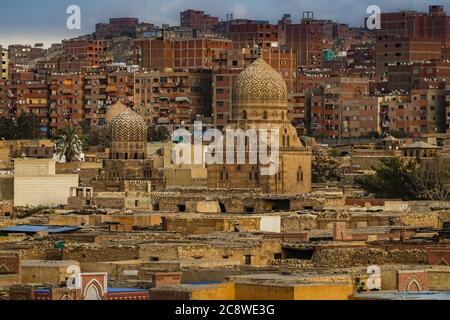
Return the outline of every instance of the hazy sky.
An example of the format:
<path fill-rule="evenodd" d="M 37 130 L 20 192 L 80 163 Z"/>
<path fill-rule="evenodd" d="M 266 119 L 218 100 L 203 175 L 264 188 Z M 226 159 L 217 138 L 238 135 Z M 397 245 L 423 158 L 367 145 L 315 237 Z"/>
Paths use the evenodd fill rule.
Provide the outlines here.
<path fill-rule="evenodd" d="M 285 13 L 291 13 L 295 23 L 299 21 L 303 11 L 314 11 L 316 18 L 330 19 L 351 24 L 353 26 L 361 26 L 366 13 L 366 8 L 372 4 L 379 5 L 382 11 L 395 11 L 407 9 L 426 11 L 429 4 L 443 4 L 450 13 L 450 0 L 429 2 L 414 0 L 0 0 L 2 9 L 0 13 L 0 44 L 7 45 L 14 43 L 27 43 L 44 42 L 45 45 L 82 34 L 94 32 L 95 22 L 107 22 L 109 17 L 138 17 L 141 21 L 153 23 L 157 25 L 164 23 L 175 25 L 179 23 L 179 12 L 188 8 L 201 9 L 209 14 L 224 18 L 227 12 L 234 13 L 235 18 L 246 18 L 270 20 L 275 23 Z M 66 22 L 67 18 L 66 9 L 70 5 L 77 5 L 81 6 L 82 29 L 74 31 L 66 29 Z"/>

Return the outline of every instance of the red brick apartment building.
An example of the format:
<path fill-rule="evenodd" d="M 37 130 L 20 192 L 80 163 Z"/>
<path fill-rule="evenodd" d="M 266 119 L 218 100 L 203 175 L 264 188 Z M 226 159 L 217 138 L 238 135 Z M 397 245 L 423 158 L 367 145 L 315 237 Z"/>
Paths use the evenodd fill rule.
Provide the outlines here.
<path fill-rule="evenodd" d="M 11 101 L 10 90 L 6 80 L 0 79 L 0 117 L 7 117 L 10 115 L 11 109 Z"/>
<path fill-rule="evenodd" d="M 380 102 L 380 114 L 383 133 L 403 132 L 408 133 L 414 137 L 419 137 L 424 134 L 440 132 L 445 130 L 445 100 L 444 91 L 435 89 L 413 89 L 411 94 L 403 95 L 390 95 L 384 96 Z"/>
<path fill-rule="evenodd" d="M 87 68 L 92 68 L 104 66 L 108 62 L 107 53 L 107 42 L 104 40 L 71 39 L 63 41 L 63 56 L 60 57 L 59 64 L 59 72 L 80 72 Z"/>
<path fill-rule="evenodd" d="M 173 68 L 174 64 L 173 51 L 173 44 L 171 40 L 165 39 L 138 39 L 133 42 L 133 49 L 134 63 L 139 65 L 139 66 L 148 70 L 153 69 L 163 70 L 166 68 Z"/>
<path fill-rule="evenodd" d="M 303 18 L 300 24 L 292 24 L 286 26 L 286 46 L 297 51 L 297 62 L 299 66 L 303 66 L 309 68 L 319 68 L 323 66 L 323 56 L 324 42 L 323 44 L 324 36 L 323 31 L 324 21 L 320 20 L 316 20 L 308 18 Z"/>
<path fill-rule="evenodd" d="M 232 49 L 255 48 L 256 45 L 260 48 L 267 48 L 274 47 L 278 46 L 279 41 L 278 36 L 278 25 L 274 25 L 267 23 L 261 23 L 252 21 L 248 21 L 250 22 L 235 24 L 231 24 L 228 29 L 228 33 L 229 37 L 232 41 Z"/>
<path fill-rule="evenodd" d="M 105 125 L 105 117 L 107 106 L 107 93 L 108 77 L 104 74 L 86 74 L 84 80 L 83 92 L 84 98 L 84 119 L 90 127 L 101 126 Z"/>
<path fill-rule="evenodd" d="M 415 63 L 398 66 L 390 66 L 388 69 L 387 82 L 389 90 L 402 90 L 409 93 L 412 89 L 427 89 L 431 87 L 439 88 L 444 88 L 446 79 L 450 79 L 450 61 L 433 60 L 422 63 Z"/>
<path fill-rule="evenodd" d="M 338 76 L 326 78 L 323 86 L 319 89 L 315 89 L 314 93 L 311 97 L 311 125 L 313 133 L 318 137 L 329 138 L 354 138 L 369 135 L 381 131 L 379 115 L 378 98 L 369 96 L 369 79 L 358 77 L 345 77 Z"/>
<path fill-rule="evenodd" d="M 214 26 L 219 25 L 219 18 L 208 15 L 203 12 L 205 11 L 198 11 L 189 9 L 180 13 L 180 26 L 194 29 L 205 30 L 213 30 Z"/>
<path fill-rule="evenodd" d="M 231 42 L 225 39 L 206 39 L 208 38 L 196 39 L 187 39 L 171 40 L 163 39 L 141 39 L 134 41 L 133 48 L 135 63 L 148 70 L 155 69 L 162 71 L 166 68 L 212 68 L 213 64 L 213 57 L 221 50 L 230 48 Z"/>
<path fill-rule="evenodd" d="M 85 119 L 84 108 L 84 74 L 59 74 L 50 76 L 50 96 L 49 100 L 50 124 L 50 128 L 52 135 L 55 135 L 58 129 L 65 128 L 71 124 L 78 125 Z"/>
<path fill-rule="evenodd" d="M 135 74 L 134 104 L 135 110 L 138 113 L 145 119 L 148 124 L 161 124 L 172 125 L 184 123 L 189 124 L 193 123 L 198 117 L 211 117 L 211 94 L 212 72 L 209 70 L 176 70 L 169 72 L 139 72 Z"/>
<path fill-rule="evenodd" d="M 232 46 L 230 40 L 220 39 L 210 39 L 205 38 L 201 39 L 197 39 L 177 40 L 173 41 L 174 68 L 213 68 L 213 58 L 216 53 L 224 49 L 228 49 Z"/>
<path fill-rule="evenodd" d="M 136 29 L 139 24 L 139 18 L 111 18 L 108 23 L 100 23 L 96 24 L 96 29 L 95 33 L 97 38 L 105 38 L 123 36 L 134 36 L 136 33 Z"/>
<path fill-rule="evenodd" d="M 11 101 L 17 116 L 19 116 L 25 113 L 30 113 L 36 115 L 40 120 L 40 130 L 43 137 L 47 136 L 49 132 L 49 121 L 48 102 L 49 92 L 47 82 L 29 81 L 15 81 L 9 88 L 12 95 Z"/>
<path fill-rule="evenodd" d="M 107 74 L 108 79 L 107 80 L 108 86 L 106 90 L 108 98 L 107 103 L 111 104 L 119 101 L 123 104 L 131 107 L 133 105 L 134 93 L 134 74 L 126 71 L 115 71 Z"/>
<path fill-rule="evenodd" d="M 10 64 L 15 64 L 24 65 L 28 64 L 32 60 L 41 57 L 45 54 L 45 50 L 40 47 L 33 47 L 30 45 L 22 45 L 16 44 L 18 45 L 10 45 L 8 48 L 8 52 Z"/>
<path fill-rule="evenodd" d="M 406 11 L 381 14 L 381 29 L 378 33 L 377 42 L 377 72 L 382 75 L 386 73 L 389 64 L 400 65 L 401 63 L 418 62 L 434 59 L 440 59 L 442 55 L 450 45 L 450 31 L 448 27 L 450 22 L 450 18 L 444 11 L 443 6 L 437 5 L 431 5 L 428 13 L 412 11 Z"/>

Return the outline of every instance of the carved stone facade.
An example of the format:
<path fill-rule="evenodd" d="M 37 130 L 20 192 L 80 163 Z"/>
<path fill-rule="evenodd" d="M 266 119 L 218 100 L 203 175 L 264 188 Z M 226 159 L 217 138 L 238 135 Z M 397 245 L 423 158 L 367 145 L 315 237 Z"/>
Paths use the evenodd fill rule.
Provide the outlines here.
<path fill-rule="evenodd" d="M 128 109 L 118 114 L 112 121 L 110 127 L 112 143 L 110 154 L 110 159 L 121 159 L 125 160 L 132 159 L 138 160 L 139 159 L 146 159 L 147 151 L 146 152 L 147 134 L 147 126 L 143 118 L 130 109 Z"/>
<path fill-rule="evenodd" d="M 138 181 L 142 183 L 153 181 L 152 186 L 158 187 L 164 179 L 158 177 L 158 172 L 154 168 L 152 159 L 147 159 L 147 126 L 142 117 L 130 109 L 127 109 L 115 116 L 110 125 L 111 147 L 109 159 L 104 161 L 102 169 L 99 176 L 93 181 L 94 192 L 125 192 L 127 181 Z"/>
<path fill-rule="evenodd" d="M 233 118 L 228 129 L 241 130 L 246 131 L 253 128 L 258 133 L 262 130 L 266 130 L 269 138 L 272 130 L 277 130 L 279 139 L 279 157 L 277 174 L 271 175 L 261 175 L 262 170 L 270 165 L 262 165 L 260 160 L 257 164 L 248 164 L 251 152 L 255 152 L 252 145 L 258 145 L 258 150 L 268 145 L 272 147 L 276 145 L 270 138 L 264 141 L 259 137 L 251 139 L 247 136 L 245 143 L 246 164 L 208 165 L 208 188 L 260 188 L 264 194 L 282 194 L 293 195 L 311 192 L 311 151 L 302 144 L 295 129 L 287 118 L 288 106 L 288 97 L 286 84 L 281 75 L 262 59 L 258 59 L 237 77 L 233 91 Z M 239 147 L 238 139 L 234 141 L 234 158 L 237 159 L 237 151 Z M 225 140 L 225 146 L 229 143 Z"/>

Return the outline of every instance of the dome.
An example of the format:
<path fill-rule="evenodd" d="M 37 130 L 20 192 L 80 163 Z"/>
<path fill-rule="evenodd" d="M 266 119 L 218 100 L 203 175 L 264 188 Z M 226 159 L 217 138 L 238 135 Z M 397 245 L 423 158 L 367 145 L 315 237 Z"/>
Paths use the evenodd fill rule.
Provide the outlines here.
<path fill-rule="evenodd" d="M 233 103 L 237 104 L 248 103 L 287 103 L 288 96 L 286 84 L 281 75 L 261 58 L 259 58 L 248 67 L 237 77 L 233 90 Z"/>
<path fill-rule="evenodd" d="M 114 118 L 119 114 L 127 109 L 127 107 L 119 101 L 114 104 L 108 107 L 105 118 L 106 118 L 107 123 L 111 123 Z"/>
<path fill-rule="evenodd" d="M 128 107 L 126 110 L 118 114 L 112 121 L 110 126 L 112 142 L 143 142 L 147 140 L 147 127 L 146 123 L 142 117 L 130 109 Z"/>

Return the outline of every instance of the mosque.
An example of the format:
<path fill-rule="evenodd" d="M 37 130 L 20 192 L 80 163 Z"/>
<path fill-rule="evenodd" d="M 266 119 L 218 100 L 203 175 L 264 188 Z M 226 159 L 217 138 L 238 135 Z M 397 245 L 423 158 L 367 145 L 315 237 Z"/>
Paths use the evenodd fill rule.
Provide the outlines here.
<path fill-rule="evenodd" d="M 266 194 L 303 194 L 311 191 L 311 151 L 300 141 L 296 130 L 288 119 L 288 92 L 286 84 L 281 75 L 266 63 L 264 59 L 259 58 L 243 71 L 237 78 L 233 90 L 232 119 L 229 128 L 246 130 L 253 129 L 278 130 L 279 150 L 278 171 L 273 175 L 261 175 L 262 169 L 268 165 L 257 164 L 233 165 L 208 165 L 208 188 L 250 188 L 259 189 Z M 251 148 L 246 144 L 247 159 Z M 260 148 L 265 142 L 258 140 Z"/>
<path fill-rule="evenodd" d="M 108 160 L 104 160 L 103 167 L 98 177 L 94 178 L 92 186 L 95 192 L 127 192 L 135 188 L 139 192 L 147 192 L 153 203 L 153 208 L 188 208 L 187 202 L 208 200 L 220 202 L 221 207 L 248 208 L 273 208 L 280 205 L 275 202 L 283 201 L 283 207 L 289 208 L 299 198 L 311 192 L 311 150 L 302 143 L 287 116 L 288 108 L 288 94 L 286 84 L 280 75 L 260 57 L 237 77 L 233 91 L 232 119 L 229 128 L 234 129 L 278 130 L 279 146 L 278 171 L 272 175 L 263 175 L 262 170 L 268 165 L 258 164 L 218 164 L 206 165 L 207 175 L 203 187 L 183 186 L 175 198 L 173 187 L 169 191 L 165 184 L 165 171 L 155 167 L 155 160 L 147 154 L 147 125 L 141 116 L 132 110 L 120 105 L 110 108 L 114 114 L 110 123 L 111 146 Z M 257 200 L 255 205 L 249 205 L 245 197 Z M 244 151 L 248 153 L 251 149 L 248 143 Z M 265 144 L 259 138 L 258 144 Z M 221 209 L 224 213 L 229 210 Z M 225 197 L 229 198 L 225 204 Z"/>

